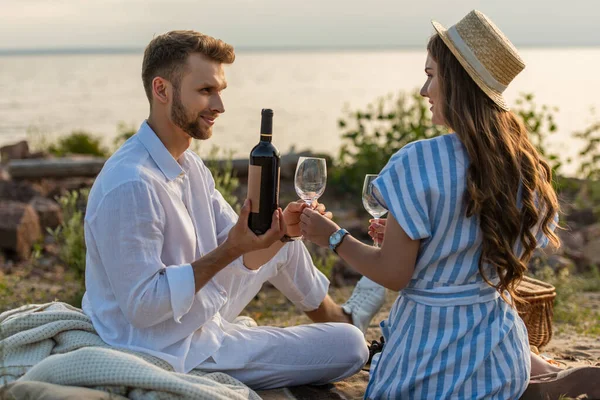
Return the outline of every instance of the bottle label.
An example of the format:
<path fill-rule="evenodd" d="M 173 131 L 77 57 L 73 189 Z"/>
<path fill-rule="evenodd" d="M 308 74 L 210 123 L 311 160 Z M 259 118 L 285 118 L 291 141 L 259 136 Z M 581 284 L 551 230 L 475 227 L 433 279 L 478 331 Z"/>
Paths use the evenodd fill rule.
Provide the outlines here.
<path fill-rule="evenodd" d="M 251 202 L 251 213 L 259 213 L 260 205 L 260 195 L 261 181 L 262 167 L 258 165 L 249 165 L 248 174 L 248 197 Z"/>

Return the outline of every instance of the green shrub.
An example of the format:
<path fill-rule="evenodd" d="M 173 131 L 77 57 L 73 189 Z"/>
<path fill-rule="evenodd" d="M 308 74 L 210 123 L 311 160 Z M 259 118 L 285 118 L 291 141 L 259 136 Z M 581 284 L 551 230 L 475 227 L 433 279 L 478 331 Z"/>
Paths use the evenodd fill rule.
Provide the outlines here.
<path fill-rule="evenodd" d="M 328 279 L 332 278 L 333 267 L 334 267 L 338 259 L 337 255 L 332 253 L 328 253 L 324 256 L 317 255 L 317 252 L 311 252 L 311 256 L 314 264 L 316 268 L 324 274 Z"/>
<path fill-rule="evenodd" d="M 88 199 L 89 189 L 82 189 L 82 190 L 69 192 L 64 195 L 57 198 L 63 214 L 63 221 L 60 226 L 54 229 L 47 229 L 52 236 L 59 247 L 59 257 L 66 267 L 75 272 L 78 277 L 83 280 L 85 273 L 85 265 L 86 251 L 84 233 L 84 209 Z"/>
<path fill-rule="evenodd" d="M 205 161 L 207 166 L 211 172 L 215 182 L 215 188 L 221 193 L 224 198 L 238 214 L 242 206 L 241 205 L 237 196 L 235 193 L 239 186 L 239 180 L 235 175 L 232 160 L 234 152 L 232 150 L 224 151 L 225 155 L 225 159 L 219 160 L 220 150 L 218 146 L 213 146 L 210 151 L 209 155 Z"/>
<path fill-rule="evenodd" d="M 442 128 L 431 123 L 430 113 L 427 101 L 416 91 L 409 94 L 401 93 L 396 96 L 390 95 L 377 99 L 375 103 L 368 104 L 365 111 L 354 111 L 346 110 L 343 117 L 339 119 L 338 124 L 341 130 L 342 144 L 339 154 L 330 172 L 332 187 L 341 192 L 359 196 L 361 192 L 365 174 L 370 173 L 377 173 L 382 169 L 393 154 L 408 143 L 417 140 L 430 138 L 438 136 L 444 132 Z"/>
<path fill-rule="evenodd" d="M 117 129 L 117 135 L 113 141 L 113 146 L 114 152 L 126 141 L 135 134 L 137 130 L 134 125 L 128 125 L 123 122 L 119 122 Z"/>
<path fill-rule="evenodd" d="M 344 116 L 338 121 L 341 130 L 342 146 L 330 172 L 332 186 L 341 193 L 348 194 L 356 204 L 360 204 L 360 195 L 365 174 L 379 172 L 395 152 L 412 141 L 436 137 L 446 132 L 441 127 L 432 125 L 427 102 L 416 90 L 409 94 L 401 93 L 396 96 L 390 95 L 377 99 L 375 103 L 367 104 L 366 110 L 344 111 Z M 534 94 L 520 94 L 512 111 L 521 118 L 528 130 L 532 142 L 544 158 L 548 161 L 556 176 L 561 175 L 563 163 L 570 163 L 571 159 L 561 160 L 556 152 L 550 151 L 548 147 L 548 138 L 557 132 L 554 114 L 559 110 L 545 105 L 537 106 Z M 600 123 L 596 123 L 580 132 L 575 132 L 573 136 L 584 140 L 587 144 L 580 154 L 582 161 L 579 172 L 582 178 L 593 179 L 600 179 Z M 556 180 L 557 191 L 561 189 L 560 184 L 564 180 Z"/>
<path fill-rule="evenodd" d="M 101 146 L 101 140 L 98 138 L 84 131 L 74 131 L 69 135 L 58 139 L 57 143 L 49 145 L 48 150 L 51 154 L 61 157 L 71 154 L 91 155 L 101 157 L 107 157 L 109 154 L 108 150 Z"/>
<path fill-rule="evenodd" d="M 581 162 L 578 172 L 582 178 L 596 181 L 600 180 L 600 122 L 596 122 L 591 125 L 582 131 L 575 132 L 573 136 L 585 142 L 585 147 L 581 150 L 579 154 Z"/>
<path fill-rule="evenodd" d="M 558 154 L 550 151 L 547 145 L 547 141 L 550 136 L 556 133 L 558 128 L 555 122 L 554 114 L 558 112 L 558 108 L 545 105 L 539 106 L 535 103 L 533 94 L 521 93 L 519 97 L 516 101 L 516 106 L 511 110 L 516 114 L 521 117 L 529 133 L 529 138 L 532 143 L 545 160 L 549 162 L 550 166 L 556 175 L 560 173 L 560 169 L 563 163 L 560 159 Z M 570 158 L 565 162 L 570 163 Z"/>

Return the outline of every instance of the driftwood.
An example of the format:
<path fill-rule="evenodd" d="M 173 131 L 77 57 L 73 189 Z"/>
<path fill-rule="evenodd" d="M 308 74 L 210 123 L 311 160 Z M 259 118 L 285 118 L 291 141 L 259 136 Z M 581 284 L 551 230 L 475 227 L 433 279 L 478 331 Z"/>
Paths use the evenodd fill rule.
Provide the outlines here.
<path fill-rule="evenodd" d="M 103 158 L 57 158 L 55 159 L 35 159 L 13 160 L 8 163 L 8 171 L 12 179 L 28 179 L 51 178 L 81 177 L 96 176 L 102 168 L 106 160 Z"/>
<path fill-rule="evenodd" d="M 93 158 L 71 158 L 37 159 L 11 160 L 8 164 L 8 172 L 12 179 L 30 179 L 53 178 L 84 177 L 95 177 L 100 171 L 105 163 L 106 159 L 102 158 Z M 282 155 L 281 160 L 281 177 L 285 179 L 293 177 L 299 156 L 307 156 L 311 153 L 305 152 Z M 248 158 L 244 159 L 236 159 L 231 161 L 233 169 L 239 178 L 244 179 L 247 177 L 248 169 Z M 219 159 L 218 164 L 223 168 L 228 161 Z"/>

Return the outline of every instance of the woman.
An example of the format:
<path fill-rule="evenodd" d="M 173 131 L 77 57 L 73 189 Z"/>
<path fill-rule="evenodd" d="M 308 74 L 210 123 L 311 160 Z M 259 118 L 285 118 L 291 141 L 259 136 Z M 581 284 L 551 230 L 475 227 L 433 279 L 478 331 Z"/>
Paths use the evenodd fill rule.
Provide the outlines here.
<path fill-rule="evenodd" d="M 473 11 L 448 30 L 433 21 L 437 34 L 430 38 L 425 69 L 427 80 L 420 93 L 431 103 L 432 123 L 445 125 L 456 133 L 408 144 L 393 156 L 374 183 L 380 201 L 390 212 L 381 249 L 366 245 L 351 237 L 332 221 L 309 209 L 303 211 L 301 226 L 304 237 L 321 246 L 330 246 L 352 267 L 372 280 L 388 288 L 401 291 L 386 321 L 381 324 L 386 343 L 380 357 L 372 369 L 365 397 L 374 399 L 385 398 L 485 398 L 516 399 L 526 390 L 531 366 L 527 332 L 514 307 L 515 289 L 535 248 L 559 240 L 553 231 L 558 208 L 556 195 L 551 185 L 551 171 L 530 142 L 524 125 L 508 108 L 501 92 L 525 66 L 514 47 L 495 25 L 482 13 Z"/>

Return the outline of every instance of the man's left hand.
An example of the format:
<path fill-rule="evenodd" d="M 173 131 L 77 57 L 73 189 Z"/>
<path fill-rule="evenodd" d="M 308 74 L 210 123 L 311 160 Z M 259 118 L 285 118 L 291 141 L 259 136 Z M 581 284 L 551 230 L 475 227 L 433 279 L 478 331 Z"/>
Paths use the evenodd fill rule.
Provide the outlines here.
<path fill-rule="evenodd" d="M 306 208 L 310 208 L 318 212 L 322 215 L 329 219 L 333 219 L 333 215 L 331 212 L 327 212 L 325 205 L 314 201 L 310 207 L 304 200 L 300 200 L 291 203 L 290 202 L 283 212 L 284 221 L 287 227 L 287 234 L 292 237 L 296 237 L 301 236 L 300 227 L 300 218 L 304 209 Z"/>

